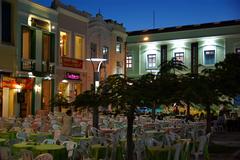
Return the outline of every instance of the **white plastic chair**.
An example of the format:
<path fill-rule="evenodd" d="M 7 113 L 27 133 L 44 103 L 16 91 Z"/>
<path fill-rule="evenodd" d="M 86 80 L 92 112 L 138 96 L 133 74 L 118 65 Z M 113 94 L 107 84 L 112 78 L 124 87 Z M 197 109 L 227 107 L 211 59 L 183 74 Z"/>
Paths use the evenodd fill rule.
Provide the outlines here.
<path fill-rule="evenodd" d="M 22 160 L 33 160 L 33 152 L 29 150 L 23 149 L 22 148 L 21 153 Z"/>
<path fill-rule="evenodd" d="M 22 141 L 26 141 L 27 137 L 28 137 L 27 133 L 26 133 L 22 131 L 18 132 L 17 131 L 16 138 Z"/>
<path fill-rule="evenodd" d="M 175 143 L 175 147 L 174 145 L 175 149 L 174 160 L 179 160 L 180 158 L 180 154 L 182 150 L 182 144 L 181 143 L 177 143 L 176 145 Z"/>
<path fill-rule="evenodd" d="M 144 158 L 145 157 L 141 155 L 145 154 L 145 150 L 144 141 L 139 139 L 140 140 L 136 140 L 134 143 L 134 152 L 136 155 L 136 159 L 139 160 L 143 160 Z"/>
<path fill-rule="evenodd" d="M 33 160 L 53 160 L 53 156 L 49 153 L 44 153 L 39 155 Z"/>
<path fill-rule="evenodd" d="M 11 160 L 12 159 L 11 152 L 10 148 L 6 147 L 0 147 L 0 160 Z"/>
<path fill-rule="evenodd" d="M 54 139 L 46 139 L 41 143 L 44 144 L 56 144 L 56 140 Z"/>
<path fill-rule="evenodd" d="M 72 136 L 81 136 L 82 134 L 81 135 L 82 131 L 80 126 L 73 126 L 72 129 Z"/>
<path fill-rule="evenodd" d="M 84 140 L 79 142 L 79 147 L 77 151 L 80 153 L 80 156 L 82 159 L 89 158 L 90 145 L 89 141 L 86 141 Z"/>
<path fill-rule="evenodd" d="M 77 146 L 77 143 L 72 141 L 65 141 L 62 143 L 65 147 L 66 145 L 66 148 L 68 152 L 68 158 L 71 159 L 72 159 L 74 150 Z"/>
<path fill-rule="evenodd" d="M 199 143 L 197 151 L 193 152 L 192 154 L 195 158 L 195 160 L 198 160 L 200 156 L 204 156 L 204 148 L 206 145 L 208 141 L 208 136 L 204 135 L 202 137 L 201 135 L 198 139 Z"/>

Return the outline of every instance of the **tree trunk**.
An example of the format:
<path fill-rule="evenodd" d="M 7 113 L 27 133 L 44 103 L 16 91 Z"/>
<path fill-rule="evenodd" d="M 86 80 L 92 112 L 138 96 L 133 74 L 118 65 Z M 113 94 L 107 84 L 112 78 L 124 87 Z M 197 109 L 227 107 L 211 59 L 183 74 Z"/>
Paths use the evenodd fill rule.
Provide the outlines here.
<path fill-rule="evenodd" d="M 156 104 L 157 103 L 153 102 L 152 111 L 152 119 L 155 120 L 156 114 Z"/>
<path fill-rule="evenodd" d="M 211 116 L 210 109 L 210 105 L 208 105 L 206 106 L 207 120 L 207 124 L 206 133 L 212 132 L 211 131 Z"/>
<path fill-rule="evenodd" d="M 99 129 L 98 122 L 99 118 L 98 107 L 96 106 L 94 107 L 93 108 L 93 127 L 97 128 L 98 129 Z"/>
<path fill-rule="evenodd" d="M 126 160 L 133 160 L 133 154 L 134 148 L 133 139 L 132 134 L 133 136 L 133 130 L 134 114 L 134 110 L 131 110 L 127 116 L 127 153 Z"/>
<path fill-rule="evenodd" d="M 190 103 L 187 103 L 187 116 L 189 119 L 190 115 Z"/>

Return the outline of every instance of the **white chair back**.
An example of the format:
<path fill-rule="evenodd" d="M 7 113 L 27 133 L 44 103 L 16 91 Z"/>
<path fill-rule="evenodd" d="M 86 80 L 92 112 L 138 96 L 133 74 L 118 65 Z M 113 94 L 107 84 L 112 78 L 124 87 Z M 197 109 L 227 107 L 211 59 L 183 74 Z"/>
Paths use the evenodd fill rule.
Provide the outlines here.
<path fill-rule="evenodd" d="M 49 153 L 44 153 L 39 155 L 33 160 L 53 160 L 53 156 Z"/>

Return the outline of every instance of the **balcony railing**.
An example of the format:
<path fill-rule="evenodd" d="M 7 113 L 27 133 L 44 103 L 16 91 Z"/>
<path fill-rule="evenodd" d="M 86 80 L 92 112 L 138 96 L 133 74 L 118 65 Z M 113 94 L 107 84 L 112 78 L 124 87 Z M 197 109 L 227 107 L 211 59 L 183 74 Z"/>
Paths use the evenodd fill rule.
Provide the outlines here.
<path fill-rule="evenodd" d="M 22 59 L 21 64 L 21 69 L 25 71 L 35 71 L 35 62 L 36 64 L 35 60 L 31 59 Z"/>

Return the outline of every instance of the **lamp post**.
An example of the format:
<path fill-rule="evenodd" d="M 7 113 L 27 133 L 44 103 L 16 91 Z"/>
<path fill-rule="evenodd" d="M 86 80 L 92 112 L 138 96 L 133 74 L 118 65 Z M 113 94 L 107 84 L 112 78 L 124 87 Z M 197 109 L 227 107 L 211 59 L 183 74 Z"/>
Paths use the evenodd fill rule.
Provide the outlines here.
<path fill-rule="evenodd" d="M 86 59 L 86 60 L 91 62 L 93 71 L 93 89 L 95 94 L 97 90 L 98 85 L 99 87 L 100 74 L 100 70 L 102 62 L 106 61 L 106 59 L 100 58 L 88 58 L 90 59 Z M 98 125 L 99 114 L 98 113 L 98 106 L 94 106 L 96 107 L 93 107 L 93 127 L 98 128 L 99 128 Z M 94 62 L 98 62 L 97 70 L 95 72 L 95 69 Z"/>
<path fill-rule="evenodd" d="M 108 59 L 100 58 L 89 58 L 87 59 L 86 60 L 91 62 L 93 71 L 93 83 L 94 91 L 96 92 L 97 87 L 99 86 L 100 76 L 100 72 L 101 64 Z M 95 72 L 95 69 L 94 62 L 98 62 L 97 70 Z"/>

